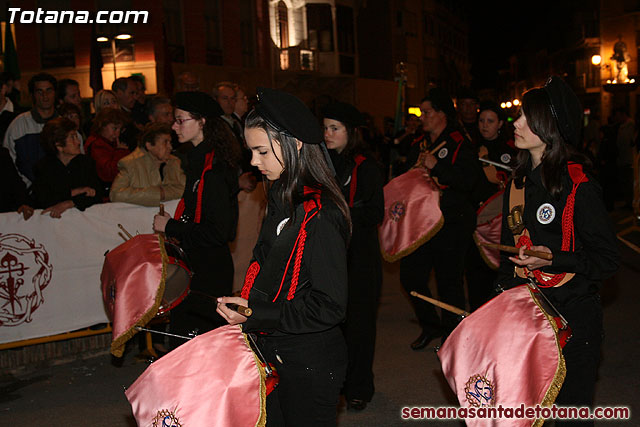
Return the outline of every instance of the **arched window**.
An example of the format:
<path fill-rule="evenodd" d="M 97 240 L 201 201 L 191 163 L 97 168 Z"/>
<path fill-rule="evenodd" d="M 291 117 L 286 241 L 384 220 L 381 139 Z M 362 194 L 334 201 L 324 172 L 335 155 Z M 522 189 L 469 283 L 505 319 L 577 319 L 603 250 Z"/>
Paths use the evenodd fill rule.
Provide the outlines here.
<path fill-rule="evenodd" d="M 289 48 L 288 20 L 288 9 L 284 1 L 280 1 L 278 4 L 278 19 L 277 23 L 279 32 L 280 40 L 280 49 Z"/>

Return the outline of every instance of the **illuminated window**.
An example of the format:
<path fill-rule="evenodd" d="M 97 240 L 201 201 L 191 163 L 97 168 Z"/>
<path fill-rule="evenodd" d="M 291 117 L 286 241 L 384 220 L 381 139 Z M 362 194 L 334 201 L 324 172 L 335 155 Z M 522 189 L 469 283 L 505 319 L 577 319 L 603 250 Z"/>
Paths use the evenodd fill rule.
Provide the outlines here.
<path fill-rule="evenodd" d="M 278 28 L 280 44 L 280 48 L 284 49 L 289 47 L 288 20 L 288 10 L 286 5 L 283 0 L 278 3 Z"/>

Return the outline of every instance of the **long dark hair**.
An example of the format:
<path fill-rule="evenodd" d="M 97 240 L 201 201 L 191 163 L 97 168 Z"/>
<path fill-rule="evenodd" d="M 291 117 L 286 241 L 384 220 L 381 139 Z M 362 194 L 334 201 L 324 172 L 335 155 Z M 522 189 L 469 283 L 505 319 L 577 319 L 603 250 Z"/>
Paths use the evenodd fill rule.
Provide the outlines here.
<path fill-rule="evenodd" d="M 562 180 L 567 167 L 567 162 L 571 161 L 582 164 L 588 171 L 591 167 L 591 163 L 588 158 L 563 139 L 552 113 L 549 96 L 543 88 L 535 88 L 526 92 L 522 98 L 522 112 L 526 117 L 528 125 L 532 132 L 540 138 L 546 145 L 541 161 L 540 170 L 543 186 L 556 199 L 560 197 L 563 189 Z M 517 157 L 514 178 L 518 187 L 522 187 L 531 156 L 528 150 L 520 150 Z"/>
<path fill-rule="evenodd" d="M 273 155 L 273 141 L 279 143 L 282 151 L 282 159 L 277 159 L 283 165 L 283 170 L 279 180 L 281 184 L 278 195 L 284 205 L 289 207 L 293 216 L 295 212 L 295 206 L 304 200 L 304 195 L 299 191 L 302 186 L 317 188 L 322 188 L 323 192 L 335 203 L 347 221 L 349 233 L 351 229 L 351 220 L 349 208 L 338 186 L 326 161 L 321 145 L 317 144 L 302 144 L 302 148 L 298 151 L 297 142 L 295 138 L 275 129 L 266 122 L 254 109 L 248 115 L 245 122 L 245 129 L 263 129 L 269 137 Z"/>
<path fill-rule="evenodd" d="M 239 145 L 234 143 L 235 137 L 229 127 L 218 117 L 208 117 L 195 112 L 187 112 L 191 117 L 198 121 L 205 119 L 203 127 L 203 141 L 212 141 L 214 148 L 216 157 L 220 158 L 224 161 L 232 168 L 236 168 L 241 158 L 241 153 Z"/>

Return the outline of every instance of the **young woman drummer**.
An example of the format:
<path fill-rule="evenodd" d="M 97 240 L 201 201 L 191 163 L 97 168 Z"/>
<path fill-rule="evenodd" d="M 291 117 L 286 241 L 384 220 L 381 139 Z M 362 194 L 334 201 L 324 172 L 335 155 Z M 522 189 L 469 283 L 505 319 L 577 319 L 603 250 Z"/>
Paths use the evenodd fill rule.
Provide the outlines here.
<path fill-rule="evenodd" d="M 377 227 L 382 221 L 384 214 L 384 200 L 382 179 L 376 162 L 365 155 L 365 149 L 359 127 L 364 125 L 362 114 L 352 105 L 338 102 L 328 105 L 323 109 L 325 142 L 330 152 L 331 158 L 336 171 L 336 178 L 350 209 L 353 227 L 348 253 L 349 292 L 347 315 L 343 328 L 348 349 L 348 366 L 346 379 L 343 389 L 348 408 L 356 410 L 363 410 L 374 394 L 373 366 L 376 332 L 376 317 L 382 278 L 382 267 Z"/>
<path fill-rule="evenodd" d="M 178 92 L 175 97 L 175 120 L 173 127 L 181 144 L 191 142 L 194 147 L 188 154 L 188 164 L 186 184 L 183 195 L 173 219 L 167 214 L 154 216 L 154 231 L 165 232 L 167 236 L 177 239 L 187 255 L 189 264 L 194 274 L 190 287 L 192 292 L 183 302 L 171 311 L 171 331 L 176 334 L 187 335 L 195 329 L 201 334 L 224 324 L 213 311 L 216 297 L 227 295 L 231 292 L 234 270 L 229 244 L 235 237 L 238 217 L 237 195 L 238 191 L 237 176 L 235 169 L 239 156 L 228 142 L 231 136 L 227 127 L 219 118 L 223 111 L 217 102 L 204 92 Z M 170 347 L 175 347 L 185 341 L 172 339 Z"/>
<path fill-rule="evenodd" d="M 520 246 L 519 256 L 509 257 L 503 255 L 498 283 L 504 287 L 510 287 L 524 282 L 526 276 L 535 277 L 545 295 L 568 322 L 573 334 L 563 351 L 566 364 L 566 377 L 556 401 L 557 405 L 582 407 L 592 405 L 602 338 L 602 310 L 598 292 L 603 280 L 613 275 L 617 270 L 619 258 L 615 236 L 603 203 L 601 188 L 589 172 L 589 162 L 574 149 L 579 145 L 582 123 L 582 109 L 576 95 L 559 77 L 551 77 L 544 87 L 532 89 L 523 95 L 521 113 L 515 124 L 515 145 L 522 150 L 518 155 L 513 183 L 505 194 L 503 214 L 502 244 Z M 550 261 L 523 254 L 525 248 L 552 253 L 554 258 Z M 522 212 L 523 226 L 518 227 L 518 214 L 513 213 L 514 208 Z M 580 425 L 594 425 L 586 421 Z"/>
<path fill-rule="evenodd" d="M 285 92 L 258 88 L 258 103 L 245 121 L 245 137 L 252 154 L 251 164 L 259 169 L 271 183 L 268 208 L 254 252 L 254 260 L 248 269 L 241 297 L 220 297 L 217 312 L 232 325 L 242 323 L 244 332 L 258 332 L 258 344 L 267 360 L 275 365 L 280 377 L 279 386 L 267 397 L 267 422 L 269 426 L 336 426 L 336 410 L 339 394 L 345 375 L 347 361 L 346 346 L 339 324 L 344 320 L 347 302 L 347 244 L 351 227 L 349 209 L 335 181 L 327 161 L 328 155 L 323 143 L 323 133 L 315 117 L 299 99 Z M 227 308 L 225 303 L 235 303 L 252 308 L 253 314 L 247 318 Z"/>

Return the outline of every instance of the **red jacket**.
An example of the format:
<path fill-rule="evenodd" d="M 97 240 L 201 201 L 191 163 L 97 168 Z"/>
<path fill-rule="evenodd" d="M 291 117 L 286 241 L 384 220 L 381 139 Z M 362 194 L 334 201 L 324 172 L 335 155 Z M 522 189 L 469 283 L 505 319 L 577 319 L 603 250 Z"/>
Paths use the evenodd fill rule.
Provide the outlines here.
<path fill-rule="evenodd" d="M 123 148 L 117 148 L 114 143 L 108 141 L 102 137 L 97 135 L 90 135 L 85 142 L 85 152 L 93 158 L 96 164 L 97 174 L 102 181 L 111 184 L 118 173 L 117 162 L 131 152 L 127 149 Z"/>

